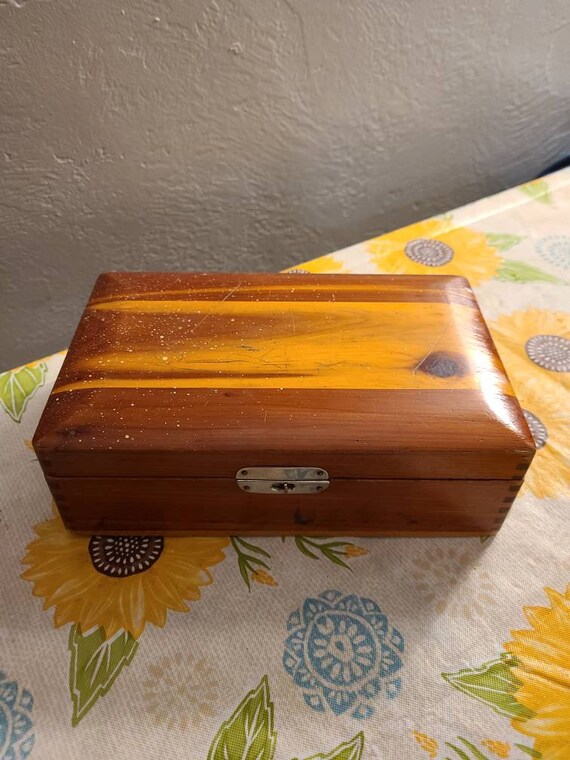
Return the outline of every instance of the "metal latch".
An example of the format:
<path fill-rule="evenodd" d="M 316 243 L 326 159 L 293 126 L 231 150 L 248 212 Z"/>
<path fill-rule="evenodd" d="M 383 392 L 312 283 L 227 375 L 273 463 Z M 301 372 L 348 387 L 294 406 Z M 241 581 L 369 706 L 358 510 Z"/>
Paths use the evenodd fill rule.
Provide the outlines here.
<path fill-rule="evenodd" d="M 307 494 L 323 492 L 330 485 L 328 471 L 320 468 L 292 467 L 279 468 L 275 467 L 246 467 L 239 469 L 235 477 L 240 490 L 253 493 L 278 494 Z"/>

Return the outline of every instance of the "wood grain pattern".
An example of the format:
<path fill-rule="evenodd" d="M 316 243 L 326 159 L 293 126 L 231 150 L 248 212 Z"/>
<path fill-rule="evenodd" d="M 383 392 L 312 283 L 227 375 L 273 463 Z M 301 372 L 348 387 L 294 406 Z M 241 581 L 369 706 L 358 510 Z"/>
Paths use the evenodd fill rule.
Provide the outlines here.
<path fill-rule="evenodd" d="M 325 468 L 335 478 L 512 478 L 519 466 L 529 465 L 533 452 L 518 425 L 520 409 L 514 397 L 503 397 L 493 415 L 482 394 L 469 391 L 329 391 L 307 390 L 194 389 L 186 390 L 145 389 L 137 392 L 134 403 L 132 390 L 116 389 L 103 391 L 76 391 L 56 396 L 47 406 L 34 443 L 46 474 L 78 477 L 92 475 L 218 477 L 233 478 L 238 469 L 245 466 L 313 465 Z"/>
<path fill-rule="evenodd" d="M 118 478 L 49 478 L 48 482 L 66 525 L 71 529 L 85 532 L 113 534 L 132 531 L 135 524 L 137 533 L 159 532 L 176 533 L 188 532 L 198 535 L 290 535 L 381 535 L 417 531 L 439 535 L 449 532 L 458 535 L 476 535 L 496 531 L 505 518 L 512 501 L 511 483 L 507 481 L 401 480 L 335 480 L 322 494 L 273 496 L 243 493 L 231 479 L 169 478 L 142 478 L 136 490 L 131 479 Z"/>
<path fill-rule="evenodd" d="M 395 278 L 378 288 L 380 278 L 328 276 L 318 278 L 293 276 L 189 275 L 186 290 L 179 288 L 181 276 L 160 274 L 161 289 L 148 290 L 149 276 L 128 275 L 122 293 L 109 292 L 108 276 L 103 276 L 89 303 L 54 392 L 61 393 L 76 390 L 123 388 L 197 388 L 208 387 L 356 389 L 480 389 L 480 380 L 492 378 L 498 392 L 513 394 L 495 353 L 481 350 L 481 319 L 469 290 L 455 278 L 443 278 L 440 288 L 425 287 L 414 278 L 405 278 L 405 285 Z M 120 276 L 110 275 L 113 285 Z"/>
<path fill-rule="evenodd" d="M 196 300 L 232 301 L 259 300 L 263 289 L 263 300 L 283 300 L 285 294 L 287 300 L 327 301 L 342 296 L 342 300 L 408 302 L 433 302 L 454 303 L 477 307 L 476 300 L 466 278 L 454 276 L 329 275 L 325 274 L 305 275 L 284 273 L 280 274 L 217 273 L 111 272 L 99 275 L 89 302 L 90 306 L 117 300 L 135 300 L 139 299 L 170 300 L 173 295 L 181 299 Z"/>
<path fill-rule="evenodd" d="M 147 505 L 149 479 L 163 480 L 166 488 L 177 478 L 209 485 L 225 480 L 227 522 L 243 532 L 257 528 L 234 513 L 241 493 L 234 482 L 237 469 L 247 466 L 312 466 L 325 468 L 338 484 L 405 482 L 409 491 L 414 482 L 493 483 L 521 478 L 533 457 L 534 443 L 469 286 L 463 278 L 314 275 L 131 274 L 111 273 L 99 277 L 33 440 L 44 473 L 65 485 L 68 520 L 78 527 L 91 501 L 84 489 L 116 480 L 114 488 L 129 488 Z M 438 490 L 429 487 L 412 507 L 426 515 L 417 528 L 429 532 L 428 515 L 440 532 Z M 143 513 L 112 500 L 118 521 L 128 533 L 141 530 Z M 344 509 L 351 515 L 352 498 L 337 485 L 319 496 L 320 504 L 342 509 L 335 494 L 343 493 Z M 388 523 L 371 521 L 361 512 L 353 513 L 355 531 L 361 518 L 363 531 L 389 529 Z M 187 529 L 205 531 L 208 518 L 185 511 Z M 450 531 L 456 531 L 462 508 L 455 506 L 445 512 Z M 260 510 L 271 516 L 282 497 L 267 495 Z M 176 532 L 181 524 L 170 514 L 161 529 Z M 326 530 L 326 508 L 317 520 L 319 533 Z M 405 529 L 398 515 L 387 512 L 397 529 Z M 491 491 L 491 512 L 503 506 Z M 462 515 L 461 530 L 471 528 Z M 247 511 L 247 521 L 259 519 Z"/>
<path fill-rule="evenodd" d="M 481 379 L 494 372 L 498 392 L 513 394 L 509 383 L 499 372 L 494 356 L 481 352 L 476 312 L 472 307 L 440 303 L 403 303 L 355 301 L 254 301 L 146 300 L 114 301 L 89 307 L 84 320 L 93 337 L 86 337 L 91 348 L 85 356 L 77 355 L 66 371 L 70 381 L 57 383 L 56 394 L 79 389 L 205 387 L 231 388 L 404 389 L 479 389 Z M 94 337 L 104 334 L 107 340 L 93 351 Z M 425 361 L 430 354 L 432 365 Z"/>

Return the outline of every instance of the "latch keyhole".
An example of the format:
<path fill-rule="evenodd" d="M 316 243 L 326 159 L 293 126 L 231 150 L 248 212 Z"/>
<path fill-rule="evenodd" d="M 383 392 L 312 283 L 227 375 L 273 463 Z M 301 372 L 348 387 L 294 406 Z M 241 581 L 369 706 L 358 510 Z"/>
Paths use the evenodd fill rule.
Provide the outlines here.
<path fill-rule="evenodd" d="M 272 491 L 282 493 L 286 493 L 294 491 L 296 487 L 294 483 L 283 482 L 281 483 L 274 483 L 272 486 Z"/>

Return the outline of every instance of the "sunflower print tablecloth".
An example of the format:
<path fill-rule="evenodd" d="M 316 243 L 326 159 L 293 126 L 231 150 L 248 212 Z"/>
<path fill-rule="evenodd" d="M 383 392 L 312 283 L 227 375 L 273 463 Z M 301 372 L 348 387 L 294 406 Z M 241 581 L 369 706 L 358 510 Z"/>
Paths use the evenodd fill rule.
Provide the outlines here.
<path fill-rule="evenodd" d="M 540 758 L 551 760 L 570 758 L 570 435 L 570 171 L 564 171 L 298 266 L 308 272 L 461 274 L 473 284 L 536 441 L 538 452 L 522 493 L 499 535 L 492 539 L 393 539 L 239 538 L 85 537 L 68 534 L 54 510 L 29 441 L 62 361 L 62 353 L 0 374 L 0 603 L 0 760 L 133 757 L 205 760 L 355 760 Z"/>

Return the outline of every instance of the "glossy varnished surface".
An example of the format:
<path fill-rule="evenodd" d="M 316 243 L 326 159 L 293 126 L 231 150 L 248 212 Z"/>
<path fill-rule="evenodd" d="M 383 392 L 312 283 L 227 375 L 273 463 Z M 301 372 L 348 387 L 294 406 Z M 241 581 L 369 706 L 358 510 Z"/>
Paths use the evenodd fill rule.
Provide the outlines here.
<path fill-rule="evenodd" d="M 493 352 L 481 351 L 482 335 L 480 315 L 463 281 L 444 277 L 439 290 L 431 286 L 423 291 L 416 278 L 406 278 L 408 285 L 392 277 L 384 288 L 380 278 L 360 277 L 240 276 L 190 276 L 185 290 L 178 276 L 170 284 L 168 275 L 162 275 L 154 290 L 144 290 L 138 283 L 148 284 L 148 276 L 131 276 L 125 281 L 122 296 L 116 293 L 115 275 L 99 284 L 88 305 L 66 363 L 54 390 L 56 394 L 79 390 L 162 388 L 171 389 L 200 388 L 349 389 L 480 389 L 482 382 L 492 383 L 497 392 L 512 393 Z"/>
<path fill-rule="evenodd" d="M 530 434 L 468 284 L 463 278 L 358 276 L 113 274 L 98 280 L 34 438 L 34 444 L 45 474 L 66 484 L 68 504 L 75 504 L 68 521 L 87 509 L 86 478 L 116 479 L 131 478 L 130 487 L 142 495 L 145 478 L 193 478 L 226 480 L 229 524 L 240 493 L 234 481 L 236 470 L 245 466 L 314 466 L 326 468 L 334 481 L 447 479 L 472 481 L 520 480 L 534 452 Z M 414 507 L 432 515 L 438 508 L 438 489 L 434 485 Z M 149 510 L 132 515 L 132 530 L 143 529 L 142 517 L 152 522 Z M 327 493 L 319 497 L 324 509 L 338 497 Z M 271 510 L 281 498 L 268 495 L 263 503 Z M 76 484 L 77 499 L 69 497 Z M 318 530 L 326 529 L 319 517 Z"/>

